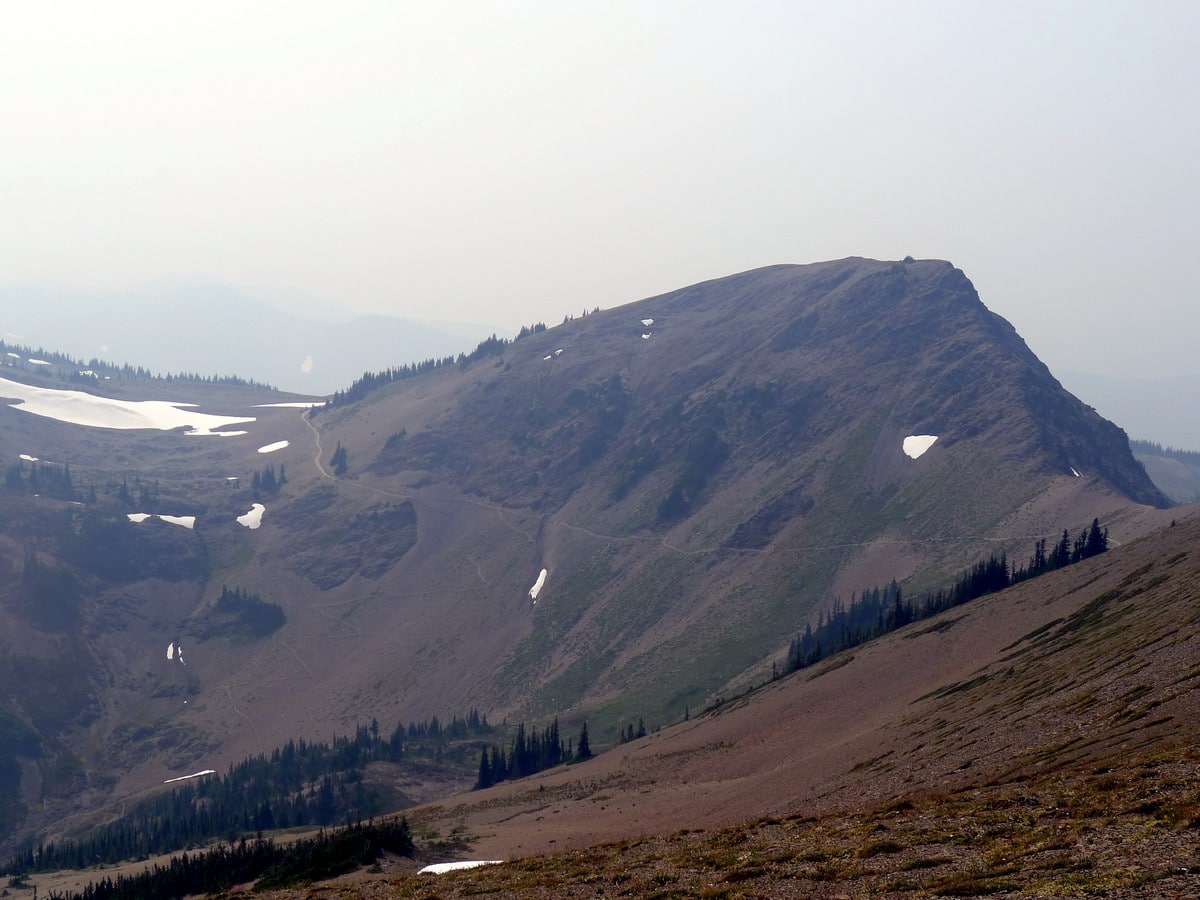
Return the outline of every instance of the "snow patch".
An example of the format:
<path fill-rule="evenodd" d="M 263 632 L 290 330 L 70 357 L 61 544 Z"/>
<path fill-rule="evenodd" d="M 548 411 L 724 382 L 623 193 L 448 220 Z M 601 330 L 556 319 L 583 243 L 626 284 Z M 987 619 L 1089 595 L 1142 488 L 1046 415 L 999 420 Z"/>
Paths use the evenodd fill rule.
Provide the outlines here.
<path fill-rule="evenodd" d="M 553 355 L 556 357 L 560 355 L 564 352 L 565 348 L 559 348 L 554 351 Z"/>
<path fill-rule="evenodd" d="M 186 780 L 216 774 L 216 771 L 211 769 L 206 769 L 192 774 L 169 779 L 166 780 L 162 783 L 167 784 Z"/>
<path fill-rule="evenodd" d="M 548 574 L 548 570 L 543 568 L 534 584 L 530 589 L 528 593 L 532 600 L 536 603 L 538 596 L 546 581 Z"/>
<path fill-rule="evenodd" d="M 144 522 L 151 518 L 157 518 L 165 522 L 194 530 L 196 520 L 195 516 L 156 515 L 142 512 L 143 513 L 129 513 L 125 515 L 131 522 L 138 523 Z"/>
<path fill-rule="evenodd" d="M 1070 467 L 1072 473 L 1076 478 L 1082 477 L 1080 472 L 1075 469 L 1074 467 Z"/>
<path fill-rule="evenodd" d="M 175 646 L 173 642 L 169 644 L 167 649 L 166 654 L 168 661 L 174 660 Z"/>
<path fill-rule="evenodd" d="M 265 506 L 260 503 L 253 503 L 251 509 L 246 514 L 237 517 L 236 521 L 244 526 L 253 530 L 260 527 L 263 515 L 265 511 Z"/>
<path fill-rule="evenodd" d="M 652 337 L 652 333 L 643 333 L 640 337 L 644 340 L 648 340 Z"/>
<path fill-rule="evenodd" d="M 52 364 L 48 361 L 32 358 L 28 358 L 27 362 L 32 365 L 39 366 L 49 366 Z"/>
<path fill-rule="evenodd" d="M 903 452 L 911 458 L 916 459 L 923 455 L 938 439 L 938 435 L 911 435 L 904 438 L 903 443 Z"/>
<path fill-rule="evenodd" d="M 285 440 L 281 440 L 258 448 L 257 453 L 264 454 L 275 452 L 289 446 L 289 441 Z"/>
<path fill-rule="evenodd" d="M 27 454 L 20 454 L 19 459 L 29 462 L 35 462 L 39 461 L 38 458 Z"/>
<path fill-rule="evenodd" d="M 294 401 L 292 402 L 285 402 L 266 404 L 257 404 L 252 408 L 283 408 L 306 409 L 326 406 L 326 401 Z"/>
<path fill-rule="evenodd" d="M 452 871 L 458 870 L 469 869 L 482 866 L 500 864 L 504 862 L 503 860 L 472 860 L 468 861 L 462 861 L 442 863 L 428 865 L 419 870 L 418 874 L 441 874 Z"/>
<path fill-rule="evenodd" d="M 652 318 L 645 318 L 641 320 L 641 324 L 646 327 L 652 326 L 655 320 Z"/>
<path fill-rule="evenodd" d="M 223 427 L 256 421 L 253 417 L 231 417 L 189 411 L 184 409 L 195 404 L 163 401 L 127 401 L 101 397 L 80 391 L 48 389 L 0 379 L 0 394 L 18 400 L 15 409 L 70 424 L 118 430 L 171 430 L 189 426 L 188 435 L 212 435 Z"/>
<path fill-rule="evenodd" d="M 543 357 L 543 361 L 548 361 L 552 359 L 554 354 L 550 354 Z"/>

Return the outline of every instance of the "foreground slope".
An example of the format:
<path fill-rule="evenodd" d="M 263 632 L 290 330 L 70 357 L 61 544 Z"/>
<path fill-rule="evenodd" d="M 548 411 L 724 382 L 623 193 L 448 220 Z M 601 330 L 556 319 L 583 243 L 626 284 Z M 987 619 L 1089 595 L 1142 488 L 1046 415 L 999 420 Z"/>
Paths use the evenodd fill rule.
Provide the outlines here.
<path fill-rule="evenodd" d="M 609 890 L 626 892 L 738 890 L 785 896 L 923 891 L 937 896 L 1026 890 L 1063 895 L 1186 896 L 1200 877 L 1200 789 L 1196 781 L 1200 733 L 1200 518 L 1193 517 L 1107 554 L 921 622 L 816 667 L 777 681 L 714 712 L 612 750 L 590 762 L 412 811 L 417 832 L 467 835 L 469 858 L 515 860 L 506 865 L 440 877 L 435 888 L 440 897 L 495 891 L 551 896 L 583 896 Z M 393 876 L 390 887 L 424 897 L 431 884 Z M 379 887 L 361 878 L 354 890 L 370 895 Z"/>

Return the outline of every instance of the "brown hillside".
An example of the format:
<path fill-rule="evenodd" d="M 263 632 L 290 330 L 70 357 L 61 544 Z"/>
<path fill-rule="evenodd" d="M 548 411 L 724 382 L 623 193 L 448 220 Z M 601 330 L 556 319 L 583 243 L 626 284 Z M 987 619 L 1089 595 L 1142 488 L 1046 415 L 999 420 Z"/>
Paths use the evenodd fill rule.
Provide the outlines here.
<path fill-rule="evenodd" d="M 792 896 L 989 895 L 1023 890 L 1049 895 L 1191 897 L 1200 877 L 1200 795 L 1196 780 L 1200 734 L 1200 519 L 1193 518 L 1093 560 L 956 609 L 779 681 L 715 711 L 612 750 L 589 762 L 411 811 L 418 833 L 455 837 L 464 858 L 514 860 L 505 865 L 442 876 L 360 875 L 343 883 L 340 896 L 466 896 L 482 892 L 544 897 L 655 893 Z"/>
<path fill-rule="evenodd" d="M 91 384 L 94 393 L 199 402 L 207 412 L 255 416 L 245 435 L 217 438 L 80 428 L 0 407 L 0 453 L 33 455 L 69 466 L 77 483 L 96 487 L 96 498 L 57 499 L 21 478 L 0 507 L 0 572 L 12 575 L 0 591 L 0 670 L 12 688 L 0 701 L 0 724 L 21 743 L 2 761 L 0 825 L 56 838 L 101 816 L 99 810 L 186 772 L 225 766 L 296 738 L 329 739 L 375 717 L 386 724 L 481 709 L 494 721 L 560 717 L 573 730 L 586 715 L 602 743 L 626 721 L 669 722 L 766 676 L 791 639 L 835 600 L 896 578 L 911 592 L 936 586 L 995 549 L 1023 562 L 1035 542 L 1100 519 L 1117 542 L 1143 533 L 1167 513 L 1118 428 L 1066 393 L 1007 323 L 986 309 L 963 272 L 941 261 L 848 260 L 752 271 L 573 320 L 511 342 L 491 341 L 454 363 L 395 380 L 316 414 L 254 406 L 280 399 L 268 392 L 199 382 Z M 225 588 L 249 591 L 283 612 L 284 624 L 266 634 L 213 626 L 214 607 Z M 256 530 L 237 523 L 252 503 L 251 478 L 269 465 L 288 471 Z M 144 494 L 159 513 L 197 515 L 196 529 L 125 519 Z M 902 451 L 905 437 L 926 434 L 938 440 L 916 460 Z M 165 657 L 171 641 L 187 647 L 186 667 Z M 544 568 L 548 577 L 535 605 L 528 592 Z M 348 465 L 338 473 L 332 458 L 340 444 Z"/>

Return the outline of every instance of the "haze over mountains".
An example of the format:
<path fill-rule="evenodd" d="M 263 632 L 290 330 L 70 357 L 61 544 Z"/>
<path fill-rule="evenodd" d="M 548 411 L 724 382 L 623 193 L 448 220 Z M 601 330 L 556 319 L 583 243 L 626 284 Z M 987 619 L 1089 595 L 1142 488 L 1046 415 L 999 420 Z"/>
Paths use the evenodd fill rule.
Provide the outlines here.
<path fill-rule="evenodd" d="M 1172 517 L 1121 430 L 1064 390 L 1008 323 L 984 307 L 967 276 L 947 262 L 848 260 L 753 270 L 481 346 L 456 362 L 343 385 L 335 406 L 316 411 L 259 406 L 287 399 L 253 387 L 215 383 L 96 380 L 88 389 L 124 399 L 197 403 L 197 412 L 247 418 L 230 437 L 83 428 L 7 406 L 0 410 L 0 454 L 13 465 L 0 518 L 0 564 L 10 576 L 0 600 L 5 638 L 0 723 L 18 738 L 4 763 L 7 837 L 84 822 L 103 803 L 306 736 L 323 738 L 376 718 L 383 722 L 483 709 L 492 719 L 590 721 L 599 741 L 633 718 L 665 725 L 768 676 L 794 636 L 858 592 L 896 580 L 912 592 L 944 586 L 960 571 L 995 551 L 1023 563 L 1036 542 L 1099 520 L 1120 543 Z M 12 372 L 48 390 L 80 389 L 76 372 Z M 259 600 L 230 606 L 226 588 Z M 71 469 L 39 471 L 24 455 Z M 186 665 L 164 653 L 167 646 L 187 648 Z M 256 528 L 241 520 L 258 503 Z"/>
<path fill-rule="evenodd" d="M 0 303 L 5 308 L 4 339 L 8 342 L 53 349 L 87 361 L 96 358 L 110 364 L 139 366 L 155 374 L 236 375 L 285 390 L 316 395 L 329 394 L 367 373 L 402 363 L 457 354 L 485 337 L 491 330 L 481 325 L 436 325 L 384 316 L 353 316 L 334 306 L 292 294 L 250 293 L 214 283 L 152 284 L 119 293 L 36 286 L 0 286 Z"/>

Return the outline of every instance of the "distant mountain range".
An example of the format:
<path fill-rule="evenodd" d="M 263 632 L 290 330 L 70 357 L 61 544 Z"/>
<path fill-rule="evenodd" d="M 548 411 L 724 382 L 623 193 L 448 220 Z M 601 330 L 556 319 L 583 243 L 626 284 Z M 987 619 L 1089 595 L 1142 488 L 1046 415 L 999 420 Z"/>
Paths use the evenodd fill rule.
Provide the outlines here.
<path fill-rule="evenodd" d="M 161 284 L 119 293 L 36 287 L 0 287 L 0 303 L 5 310 L 2 338 L 7 342 L 50 348 L 88 361 L 94 358 L 112 364 L 130 363 L 158 374 L 236 375 L 297 393 L 325 396 L 370 372 L 396 365 L 457 354 L 488 335 L 485 326 L 446 327 L 386 316 L 352 316 L 331 307 L 324 316 L 312 301 L 301 304 L 293 298 L 271 297 L 275 303 L 292 302 L 305 310 L 298 316 L 244 292 L 218 284 L 201 283 L 186 285 Z"/>
<path fill-rule="evenodd" d="M 344 383 L 334 406 L 313 411 L 268 405 L 291 399 L 255 386 L 224 382 L 83 376 L 66 364 L 12 365 L 0 375 L 36 386 L 44 408 L 78 410 L 97 401 L 64 390 L 107 397 L 113 422 L 126 404 L 155 399 L 238 420 L 225 437 L 87 427 L 0 406 L 0 456 L 9 465 L 0 512 L 0 735 L 0 821 L 10 844 L 24 833 L 58 834 L 96 819 L 102 804 L 302 738 L 325 740 L 377 718 L 382 723 L 483 710 L 492 722 L 561 719 L 565 732 L 588 720 L 598 741 L 628 721 L 675 722 L 768 677 L 794 637 L 864 590 L 896 580 L 909 594 L 946 585 L 962 570 L 997 552 L 1022 563 L 1036 543 L 1099 521 L 1119 544 L 1163 522 L 1168 502 L 1131 454 L 1125 433 L 1065 390 L 1006 321 L 987 310 L 966 276 L 948 262 L 849 260 L 754 270 L 481 345 L 449 362 L 408 368 L 392 357 L 379 375 Z M 218 314 L 181 298 L 198 329 Z M 273 319 L 234 328 L 270 336 Z"/>
<path fill-rule="evenodd" d="M 1094 405 L 1100 414 L 1121 425 L 1132 438 L 1151 441 L 1165 447 L 1200 452 L 1200 386 L 1200 375 L 1182 375 L 1173 377 L 1143 378 L 1128 377 L 1117 372 L 1101 374 L 1068 370 L 1058 373 L 1064 385 L 1087 403 Z"/>

